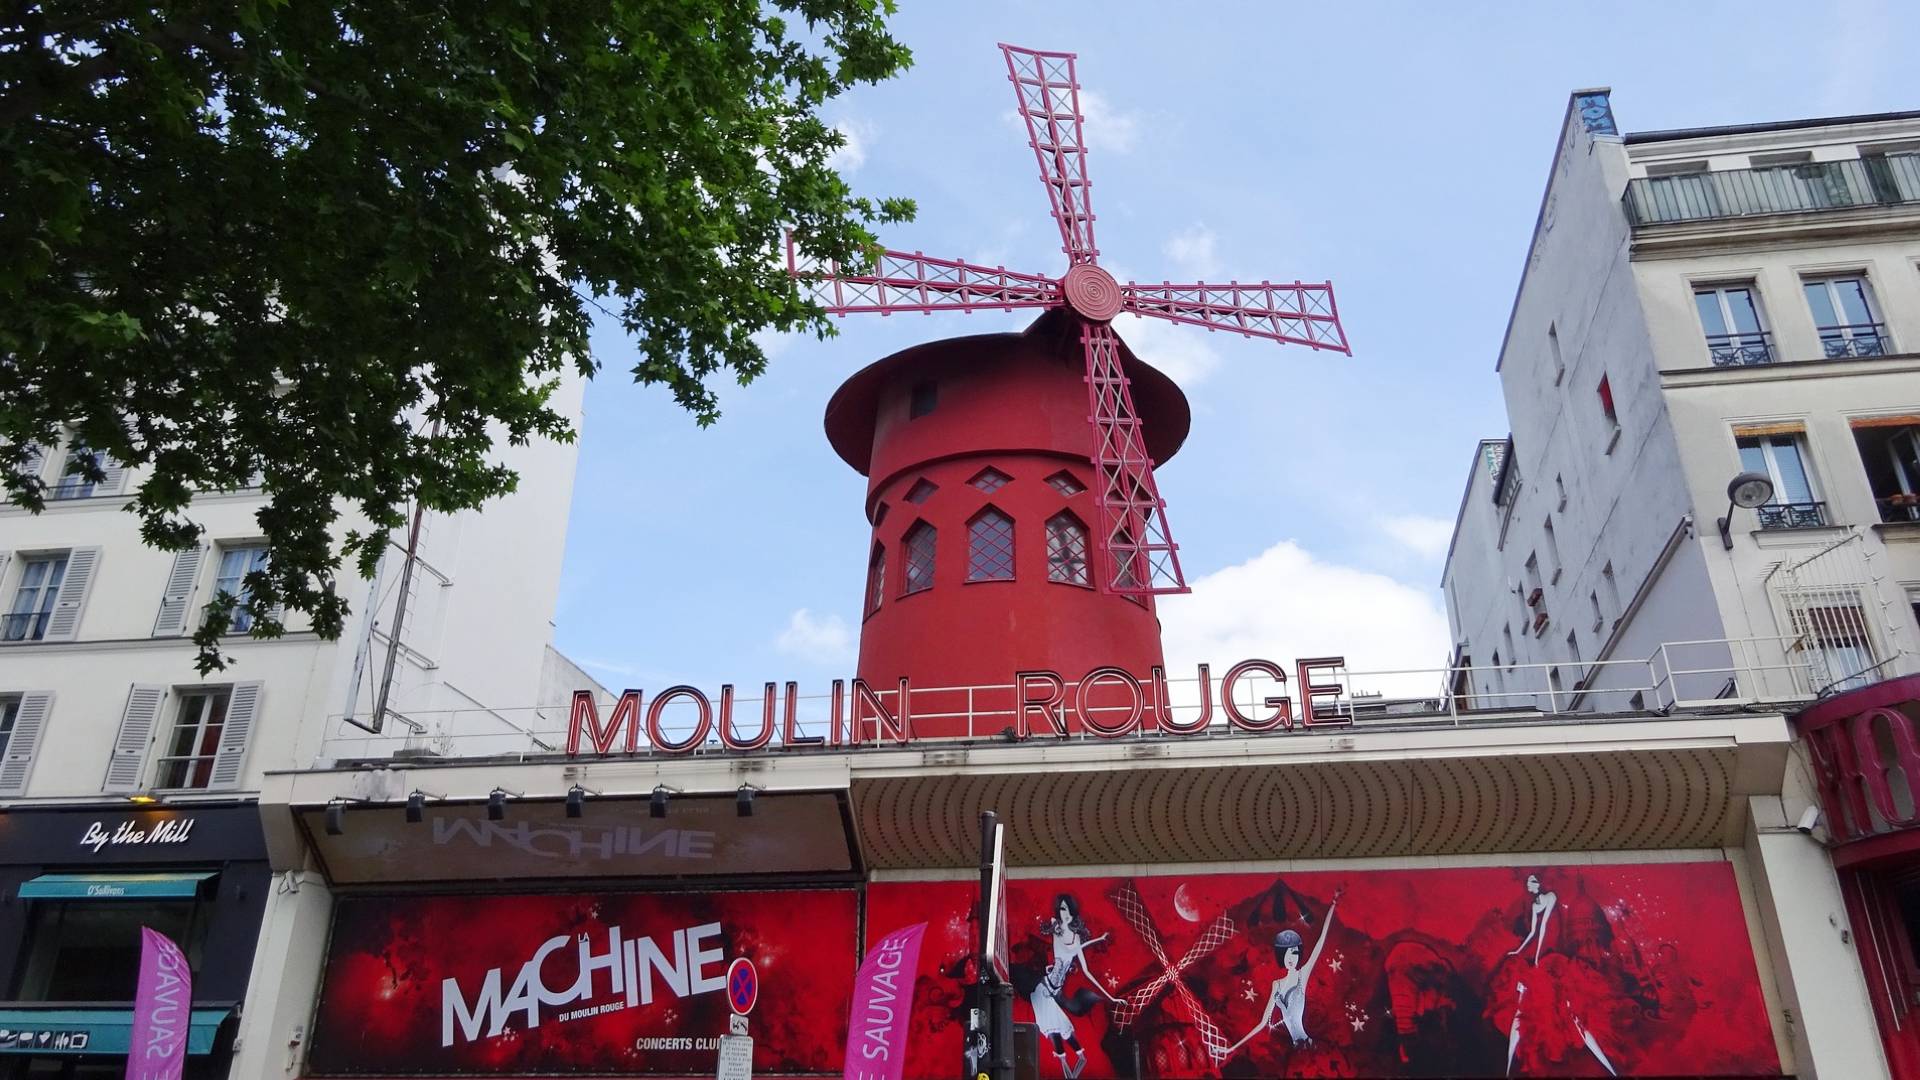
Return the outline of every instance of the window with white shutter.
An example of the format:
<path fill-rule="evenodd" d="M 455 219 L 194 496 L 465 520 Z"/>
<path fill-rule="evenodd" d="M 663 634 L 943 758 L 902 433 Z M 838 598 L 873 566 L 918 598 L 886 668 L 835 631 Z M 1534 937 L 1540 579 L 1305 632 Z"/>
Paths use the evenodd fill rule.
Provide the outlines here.
<path fill-rule="evenodd" d="M 50 711 L 53 695 L 51 691 L 35 691 L 0 698 L 0 796 L 19 796 L 24 794 L 35 754 Z"/>
<path fill-rule="evenodd" d="M 135 683 L 131 688 L 111 753 L 102 790 L 109 793 L 128 793 L 140 790 L 148 751 L 167 691 L 165 686 Z"/>
<path fill-rule="evenodd" d="M 106 453 L 90 451 L 83 443 L 75 441 L 70 444 L 50 495 L 55 500 L 74 499 L 121 494 L 124 485 L 127 468 Z M 98 467 L 103 478 L 97 483 L 88 479 L 85 473 L 88 462 Z"/>
<path fill-rule="evenodd" d="M 201 544 L 175 553 L 174 560 L 165 585 L 162 600 L 153 630 L 153 637 L 176 636 L 183 634 L 188 627 L 192 600 L 206 548 Z"/>
<path fill-rule="evenodd" d="M 48 622 L 43 641 L 70 641 L 76 638 L 81 616 L 101 554 L 100 547 L 74 548 L 68 555 L 66 569 Z"/>
<path fill-rule="evenodd" d="M 263 684 L 258 681 L 236 683 L 231 690 L 226 712 L 226 719 L 213 765 L 209 787 L 215 789 L 233 788 L 239 785 L 252 729 L 258 714 Z"/>

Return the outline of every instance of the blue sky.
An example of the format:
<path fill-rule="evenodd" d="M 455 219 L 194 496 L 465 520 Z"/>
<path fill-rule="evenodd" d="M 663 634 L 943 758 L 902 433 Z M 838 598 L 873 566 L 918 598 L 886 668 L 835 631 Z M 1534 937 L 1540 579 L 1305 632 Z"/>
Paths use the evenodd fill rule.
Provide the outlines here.
<path fill-rule="evenodd" d="M 1123 280 L 1332 279 L 1354 353 L 1352 359 L 1123 316 L 1115 326 L 1142 356 L 1177 377 L 1194 405 L 1194 433 L 1159 476 L 1193 594 L 1161 601 L 1170 663 L 1345 652 L 1355 671 L 1442 664 L 1448 647 L 1438 588 L 1440 564 L 1476 440 L 1507 432 L 1494 364 L 1569 90 L 1611 85 L 1617 121 L 1628 131 L 1920 108 L 1908 58 L 1920 35 L 1920 5 L 1673 2 L 1596 7 L 1319 4 L 974 3 L 911 5 L 894 24 L 916 59 L 906 76 L 838 99 L 826 113 L 852 137 L 840 164 L 860 192 L 916 198 L 919 220 L 882 234 L 888 246 L 1057 275 L 1065 264 L 995 42 L 1079 53 L 1101 262 Z M 606 371 L 589 389 L 555 643 L 611 687 L 801 679 L 807 693 L 851 671 L 868 530 L 860 511 L 865 483 L 828 449 L 820 423 L 826 399 L 846 376 L 888 353 L 931 338 L 1024 327 L 1031 314 L 848 317 L 836 339 L 770 341 L 771 370 L 749 387 L 721 386 L 722 421 L 703 432 L 660 391 L 630 384 L 631 345 L 605 326 L 594 343 Z"/>

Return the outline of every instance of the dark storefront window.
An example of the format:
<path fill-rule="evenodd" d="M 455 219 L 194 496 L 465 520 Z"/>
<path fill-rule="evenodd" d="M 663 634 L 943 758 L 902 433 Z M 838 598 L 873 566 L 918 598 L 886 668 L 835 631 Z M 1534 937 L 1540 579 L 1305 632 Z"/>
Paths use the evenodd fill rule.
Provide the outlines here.
<path fill-rule="evenodd" d="M 24 1001 L 66 1001 L 111 1002 L 132 1000 L 138 976 L 142 926 L 152 927 L 180 945 L 194 970 L 199 970 L 205 919 L 199 916 L 198 903 L 191 899 L 117 900 L 35 901 L 27 952 L 15 998 Z"/>

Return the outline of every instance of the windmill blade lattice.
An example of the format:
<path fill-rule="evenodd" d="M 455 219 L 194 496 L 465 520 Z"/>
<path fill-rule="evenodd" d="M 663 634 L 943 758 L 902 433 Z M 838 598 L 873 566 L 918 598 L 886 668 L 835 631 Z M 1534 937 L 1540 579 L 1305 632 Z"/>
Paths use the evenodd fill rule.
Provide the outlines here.
<path fill-rule="evenodd" d="M 874 266 L 852 272 L 809 258 L 789 235 L 786 265 L 814 302 L 833 314 L 1066 308 L 1078 324 L 1085 357 L 1101 557 L 1100 588 L 1106 592 L 1139 596 L 1188 591 L 1125 374 L 1120 339 L 1109 323 L 1122 312 L 1351 355 L 1329 283 L 1121 285 L 1098 263 L 1084 133 L 1084 115 L 1073 53 L 1039 51 L 1002 44 L 1008 72 L 1060 233 L 1069 268 L 1057 278 L 892 250 L 885 251 Z"/>

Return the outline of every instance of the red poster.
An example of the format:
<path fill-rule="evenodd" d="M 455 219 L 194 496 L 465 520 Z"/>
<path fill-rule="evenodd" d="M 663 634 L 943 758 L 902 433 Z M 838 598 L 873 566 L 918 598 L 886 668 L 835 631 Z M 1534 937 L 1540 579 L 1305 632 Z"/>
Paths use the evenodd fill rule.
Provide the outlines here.
<path fill-rule="evenodd" d="M 1016 1020 L 1039 1028 L 1042 1077 L 1119 1078 L 1152 1077 L 1779 1076 L 1779 1065 L 1734 877 L 1725 863 L 1660 864 L 1015 880 L 1008 883 Z M 945 1079 L 961 1059 L 964 1007 L 958 974 L 972 939 L 973 882 L 873 884 L 867 896 L 870 928 L 930 920 L 919 971 L 907 1076 Z"/>
<path fill-rule="evenodd" d="M 624 893 L 350 897 L 338 900 L 309 1065 L 315 1075 L 665 1074 L 710 1076 L 716 1067 L 718 1038 L 727 1032 L 726 971 L 735 957 L 749 957 L 758 968 L 762 993 L 751 1019 L 756 1074 L 838 1073 L 857 958 L 857 894 L 847 889 L 711 893 Z"/>

